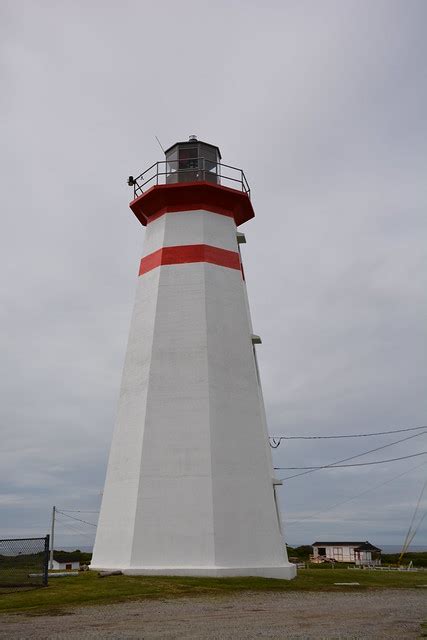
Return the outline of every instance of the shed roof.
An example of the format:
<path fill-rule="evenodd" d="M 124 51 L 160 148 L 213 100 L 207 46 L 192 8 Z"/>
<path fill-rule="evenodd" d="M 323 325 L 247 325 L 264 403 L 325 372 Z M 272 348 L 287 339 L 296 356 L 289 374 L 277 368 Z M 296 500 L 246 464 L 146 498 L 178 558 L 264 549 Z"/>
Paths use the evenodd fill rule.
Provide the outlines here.
<path fill-rule="evenodd" d="M 360 550 L 382 551 L 381 549 L 373 545 L 367 541 L 318 541 L 310 545 L 314 547 L 333 546 L 345 546 L 354 547 Z"/>

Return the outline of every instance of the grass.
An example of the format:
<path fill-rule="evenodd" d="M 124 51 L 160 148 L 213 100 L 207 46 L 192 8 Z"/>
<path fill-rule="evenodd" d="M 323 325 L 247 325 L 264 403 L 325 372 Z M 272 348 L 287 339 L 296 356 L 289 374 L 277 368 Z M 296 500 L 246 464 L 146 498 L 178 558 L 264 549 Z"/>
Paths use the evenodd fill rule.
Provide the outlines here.
<path fill-rule="evenodd" d="M 183 596 L 217 596 L 246 591 L 350 591 L 364 589 L 411 588 L 427 583 L 427 577 L 424 573 L 358 571 L 343 569 L 305 569 L 300 571 L 296 579 L 289 581 L 251 577 L 243 578 L 209 578 L 112 576 L 100 579 L 95 572 L 83 572 L 75 577 L 53 578 L 48 587 L 29 591 L 4 594 L 0 597 L 0 613 L 16 613 L 20 612 L 33 614 L 52 613 L 61 613 L 65 609 L 73 606 L 92 605 L 151 598 L 173 598 Z M 355 582 L 359 582 L 361 587 L 351 587 L 335 586 L 333 582 Z"/>

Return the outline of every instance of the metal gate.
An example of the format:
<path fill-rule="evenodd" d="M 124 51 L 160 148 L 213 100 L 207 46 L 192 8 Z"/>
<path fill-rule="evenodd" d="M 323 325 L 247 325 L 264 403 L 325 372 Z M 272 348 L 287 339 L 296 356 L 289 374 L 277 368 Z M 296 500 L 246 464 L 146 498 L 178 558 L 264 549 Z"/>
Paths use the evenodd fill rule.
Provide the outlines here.
<path fill-rule="evenodd" d="M 48 536 L 37 538 L 24 538 L 0 539 L 0 593 L 8 591 L 44 586 L 48 585 L 49 534 Z"/>

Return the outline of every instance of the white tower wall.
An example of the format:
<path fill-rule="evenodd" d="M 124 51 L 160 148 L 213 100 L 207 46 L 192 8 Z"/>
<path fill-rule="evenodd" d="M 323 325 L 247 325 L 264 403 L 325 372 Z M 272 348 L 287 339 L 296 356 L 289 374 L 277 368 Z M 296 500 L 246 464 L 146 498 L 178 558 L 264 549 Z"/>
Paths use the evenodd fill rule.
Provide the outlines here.
<path fill-rule="evenodd" d="M 131 574 L 232 575 L 257 575 L 290 578 L 295 575 L 295 566 L 288 563 L 282 539 L 275 505 L 271 456 L 268 446 L 264 410 L 251 338 L 252 331 L 241 269 L 202 261 L 159 265 L 139 276 L 118 409 L 92 563 L 94 569 L 118 569 Z M 207 211 L 166 213 L 148 224 L 144 243 L 143 256 L 148 261 L 158 251 L 168 247 L 183 248 L 206 245 L 238 254 L 234 218 Z"/>

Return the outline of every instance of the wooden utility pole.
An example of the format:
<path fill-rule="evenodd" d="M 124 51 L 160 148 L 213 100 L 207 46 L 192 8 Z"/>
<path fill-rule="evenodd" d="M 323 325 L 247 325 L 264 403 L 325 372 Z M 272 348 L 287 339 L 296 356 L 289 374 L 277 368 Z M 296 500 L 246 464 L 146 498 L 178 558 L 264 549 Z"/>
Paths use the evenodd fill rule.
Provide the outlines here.
<path fill-rule="evenodd" d="M 54 544 L 54 540 L 55 518 L 56 508 L 57 507 L 53 506 L 52 513 L 51 531 L 50 542 L 51 545 L 50 550 L 50 556 L 49 567 L 52 571 L 53 567 L 53 562 Z"/>

